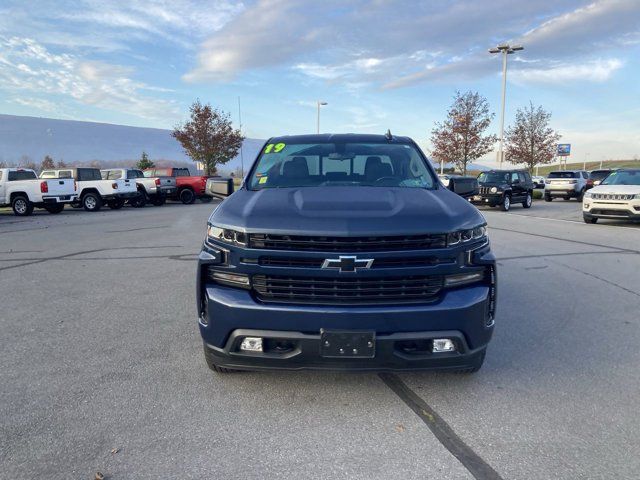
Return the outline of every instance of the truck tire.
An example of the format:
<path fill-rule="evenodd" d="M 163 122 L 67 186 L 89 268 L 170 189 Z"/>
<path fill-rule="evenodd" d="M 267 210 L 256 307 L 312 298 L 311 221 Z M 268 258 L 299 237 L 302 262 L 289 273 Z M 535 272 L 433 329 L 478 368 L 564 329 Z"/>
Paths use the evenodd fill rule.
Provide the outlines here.
<path fill-rule="evenodd" d="M 187 188 L 181 190 L 179 194 L 180 201 L 185 205 L 194 203 L 196 199 L 195 193 L 191 189 Z"/>
<path fill-rule="evenodd" d="M 82 205 L 85 211 L 92 212 L 99 211 L 102 206 L 102 200 L 98 194 L 91 192 L 84 194 L 81 200 Z"/>
<path fill-rule="evenodd" d="M 137 197 L 136 197 L 130 200 L 129 201 L 130 205 L 135 208 L 142 208 L 146 206 L 147 200 L 145 193 L 141 192 L 140 193 Z"/>
<path fill-rule="evenodd" d="M 122 199 L 118 199 L 108 202 L 107 205 L 108 205 L 110 209 L 117 210 L 121 209 L 124 205 L 124 201 Z"/>
<path fill-rule="evenodd" d="M 532 198 L 531 193 L 528 192 L 524 202 L 522 204 L 523 208 L 527 208 L 525 209 L 531 208 L 532 204 Z"/>
<path fill-rule="evenodd" d="M 596 217 L 588 217 L 585 215 L 583 215 L 583 219 L 585 223 L 590 224 L 596 224 L 598 220 L 598 218 Z"/>
<path fill-rule="evenodd" d="M 165 204 L 166 202 L 166 196 L 155 196 L 151 201 L 154 206 L 161 206 Z"/>
<path fill-rule="evenodd" d="M 237 370 L 235 370 L 223 367 L 220 367 L 213 362 L 207 350 L 206 345 L 204 348 L 204 354 L 207 365 L 211 370 L 219 374 L 227 374 L 237 372 Z"/>
<path fill-rule="evenodd" d="M 56 203 L 58 204 L 51 205 L 47 205 L 44 207 L 46 211 L 50 213 L 51 214 L 56 214 L 61 213 L 64 209 L 64 204 L 62 203 Z"/>
<path fill-rule="evenodd" d="M 510 195 L 506 194 L 505 194 L 503 198 L 502 202 L 500 205 L 501 210 L 507 213 L 510 209 L 511 204 L 511 200 Z"/>
<path fill-rule="evenodd" d="M 28 216 L 32 214 L 34 207 L 33 203 L 29 201 L 28 197 L 25 195 L 16 195 L 12 200 L 11 204 L 13 211 L 16 216 Z"/>
<path fill-rule="evenodd" d="M 208 196 L 203 196 L 199 198 L 202 203 L 210 203 L 212 201 L 212 197 Z"/>
<path fill-rule="evenodd" d="M 485 359 L 486 351 L 482 353 L 482 354 L 475 363 L 471 366 L 463 369 L 457 370 L 456 369 L 455 373 L 460 374 L 470 374 L 478 372 L 482 367 Z"/>
<path fill-rule="evenodd" d="M 576 198 L 576 199 L 578 202 L 582 202 L 584 196 L 585 190 L 581 190 Z"/>
<path fill-rule="evenodd" d="M 551 195 L 545 193 L 544 198 L 545 202 L 551 202 L 553 199 Z"/>

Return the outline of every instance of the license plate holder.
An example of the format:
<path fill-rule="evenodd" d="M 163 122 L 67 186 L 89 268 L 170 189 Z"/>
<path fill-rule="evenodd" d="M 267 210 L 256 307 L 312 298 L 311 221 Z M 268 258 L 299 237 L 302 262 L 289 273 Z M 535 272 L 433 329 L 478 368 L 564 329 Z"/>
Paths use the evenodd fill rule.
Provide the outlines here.
<path fill-rule="evenodd" d="M 321 329 L 320 334 L 320 356 L 327 358 L 373 358 L 375 355 L 375 332 L 369 331 L 355 331 L 327 330 Z"/>

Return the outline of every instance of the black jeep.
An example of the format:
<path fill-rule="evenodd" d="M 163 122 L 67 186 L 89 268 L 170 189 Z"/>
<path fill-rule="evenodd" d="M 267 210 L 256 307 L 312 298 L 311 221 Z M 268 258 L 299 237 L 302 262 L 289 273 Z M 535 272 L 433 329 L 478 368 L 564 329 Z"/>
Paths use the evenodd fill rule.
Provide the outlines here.
<path fill-rule="evenodd" d="M 500 206 L 503 211 L 508 211 L 513 203 L 521 203 L 524 208 L 530 208 L 532 204 L 532 196 L 534 187 L 530 173 L 523 170 L 491 170 L 482 173 L 478 176 L 479 194 L 472 197 L 472 203 L 478 205 L 487 205 L 491 207 Z"/>

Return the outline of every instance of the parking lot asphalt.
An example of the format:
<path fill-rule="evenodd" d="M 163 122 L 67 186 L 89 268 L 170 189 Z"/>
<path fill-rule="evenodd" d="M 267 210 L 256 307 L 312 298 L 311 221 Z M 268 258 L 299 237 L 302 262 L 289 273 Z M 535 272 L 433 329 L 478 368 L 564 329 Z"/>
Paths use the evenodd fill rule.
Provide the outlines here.
<path fill-rule="evenodd" d="M 640 317 L 640 227 L 611 223 L 583 224 L 578 202 L 536 202 L 529 211 L 515 206 L 510 213 L 484 209 L 494 250 L 499 260 L 499 299 L 496 331 L 483 370 L 471 376 L 441 373 L 407 373 L 391 375 L 304 372 L 213 374 L 204 363 L 194 307 L 195 260 L 213 204 L 180 205 L 88 213 L 69 209 L 58 215 L 41 213 L 22 219 L 0 212 L 0 479 L 93 479 L 97 470 L 110 479 L 206 478 L 372 478 L 636 479 L 640 470 L 640 421 L 637 410 L 640 388 Z"/>

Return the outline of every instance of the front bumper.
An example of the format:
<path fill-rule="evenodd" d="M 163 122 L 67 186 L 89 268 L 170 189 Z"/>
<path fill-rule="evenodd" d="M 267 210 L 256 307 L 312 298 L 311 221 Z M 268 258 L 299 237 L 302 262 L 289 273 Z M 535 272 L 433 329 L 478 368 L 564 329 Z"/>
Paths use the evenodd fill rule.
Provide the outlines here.
<path fill-rule="evenodd" d="M 249 291 L 207 283 L 203 293 L 205 305 L 199 324 L 207 355 L 219 366 L 237 369 L 291 369 L 408 370 L 463 368 L 471 365 L 484 352 L 493 332 L 493 321 L 489 312 L 491 291 L 489 285 L 476 285 L 445 291 L 438 302 L 429 304 L 382 306 L 338 307 L 278 304 L 265 304 L 255 301 Z M 376 352 L 374 358 L 325 358 L 320 355 L 319 340 L 321 330 L 371 331 L 376 333 Z M 296 345 L 295 354 L 257 354 L 240 352 L 238 346 L 244 336 L 257 336 L 295 341 Z M 398 342 L 410 340 L 427 340 L 434 338 L 451 338 L 456 340 L 457 352 L 418 355 L 402 353 Z"/>
<path fill-rule="evenodd" d="M 458 331 L 441 331 L 409 332 L 380 335 L 376 337 L 375 356 L 371 358 L 334 358 L 322 357 L 320 353 L 320 334 L 309 334 L 293 331 L 284 331 L 240 329 L 234 330 L 223 348 L 204 343 L 205 354 L 213 364 L 226 368 L 256 370 L 270 369 L 297 370 L 308 369 L 317 370 L 381 371 L 445 369 L 458 369 L 472 367 L 479 361 L 486 349 L 486 345 L 475 349 L 469 348 L 464 335 Z M 238 347 L 243 338 L 249 336 L 289 343 L 291 348 L 283 352 L 270 351 L 258 353 L 239 352 Z M 444 337 L 452 339 L 459 351 L 446 353 L 408 352 L 401 347 L 415 341 L 428 343 L 431 339 Z"/>
<path fill-rule="evenodd" d="M 469 200 L 472 204 L 477 205 L 486 205 L 495 206 L 502 203 L 503 197 L 503 193 L 496 193 L 494 194 L 481 194 L 472 196 Z"/>
<path fill-rule="evenodd" d="M 583 215 L 587 218 L 620 219 L 623 220 L 640 221 L 640 199 L 636 199 L 629 201 L 592 200 L 591 198 L 585 198 L 583 202 Z"/>

